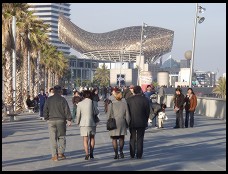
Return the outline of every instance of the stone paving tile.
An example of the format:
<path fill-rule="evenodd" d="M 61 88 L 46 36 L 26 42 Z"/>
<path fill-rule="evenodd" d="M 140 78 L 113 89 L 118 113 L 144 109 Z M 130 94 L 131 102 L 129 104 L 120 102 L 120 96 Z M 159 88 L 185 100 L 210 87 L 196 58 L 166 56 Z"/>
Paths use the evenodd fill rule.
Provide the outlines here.
<path fill-rule="evenodd" d="M 144 141 L 144 150 L 143 159 L 139 160 L 135 159 L 131 160 L 129 153 L 129 140 L 130 134 L 126 135 L 124 149 L 125 159 L 113 160 L 114 154 L 110 137 L 105 125 L 106 121 L 106 117 L 103 111 L 103 103 L 99 101 L 99 108 L 101 112 L 100 117 L 101 121 L 97 127 L 97 133 L 95 138 L 96 142 L 94 153 L 95 159 L 86 161 L 84 159 L 84 153 L 82 141 L 80 134 L 79 127 L 74 124 L 70 127 L 67 127 L 67 141 L 65 154 L 68 159 L 55 162 L 50 160 L 51 157 L 47 122 L 40 120 L 37 113 L 31 115 L 19 116 L 17 121 L 10 122 L 6 119 L 2 124 L 2 171 L 149 171 L 226 171 L 226 121 L 220 120 L 198 115 L 195 116 L 195 128 L 173 129 L 175 118 L 174 111 L 168 107 L 167 114 L 169 118 L 164 125 L 165 129 L 156 129 L 152 127 L 146 130 Z M 67 97 L 71 110 L 72 108 L 71 97 Z"/>

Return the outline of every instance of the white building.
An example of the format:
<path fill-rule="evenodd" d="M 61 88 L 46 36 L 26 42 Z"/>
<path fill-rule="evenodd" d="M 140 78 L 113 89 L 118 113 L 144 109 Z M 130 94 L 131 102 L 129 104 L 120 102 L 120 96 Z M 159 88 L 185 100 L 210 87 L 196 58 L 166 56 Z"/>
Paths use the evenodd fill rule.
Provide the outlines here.
<path fill-rule="evenodd" d="M 70 18 L 70 3 L 28 3 L 31 7 L 30 6 L 29 10 L 34 11 L 34 15 L 38 16 L 41 19 L 47 24 L 50 24 L 49 33 L 48 32 L 50 43 L 53 44 L 55 46 L 57 46 L 58 50 L 63 52 L 64 54 L 69 55 L 70 53 L 70 47 L 59 40 L 58 33 L 58 21 L 59 13 L 63 13 L 66 17 Z"/>

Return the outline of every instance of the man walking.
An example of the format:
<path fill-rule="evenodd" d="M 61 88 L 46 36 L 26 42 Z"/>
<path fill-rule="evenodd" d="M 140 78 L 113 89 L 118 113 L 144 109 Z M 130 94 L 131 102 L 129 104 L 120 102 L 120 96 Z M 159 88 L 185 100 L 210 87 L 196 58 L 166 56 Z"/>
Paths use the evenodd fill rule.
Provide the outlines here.
<path fill-rule="evenodd" d="M 130 119 L 129 129 L 130 133 L 130 155 L 132 159 L 135 157 L 135 152 L 137 147 L 137 150 L 136 155 L 137 159 L 141 159 L 142 158 L 143 150 L 143 143 L 145 131 L 146 126 L 147 128 L 148 117 L 149 119 L 150 108 L 148 99 L 144 96 L 143 96 L 141 87 L 139 86 L 135 86 L 133 89 L 133 91 L 135 95 L 127 99 L 128 109 L 129 107 Z"/>
<path fill-rule="evenodd" d="M 50 141 L 51 146 L 52 158 L 50 158 L 54 161 L 58 161 L 60 159 L 64 159 L 66 158 L 64 154 L 66 146 L 66 138 L 65 140 L 66 132 L 66 120 L 69 127 L 71 124 L 72 117 L 69 106 L 65 98 L 61 96 L 61 86 L 58 85 L 54 87 L 54 95 L 49 97 L 45 103 L 44 108 L 44 117 L 48 122 Z"/>

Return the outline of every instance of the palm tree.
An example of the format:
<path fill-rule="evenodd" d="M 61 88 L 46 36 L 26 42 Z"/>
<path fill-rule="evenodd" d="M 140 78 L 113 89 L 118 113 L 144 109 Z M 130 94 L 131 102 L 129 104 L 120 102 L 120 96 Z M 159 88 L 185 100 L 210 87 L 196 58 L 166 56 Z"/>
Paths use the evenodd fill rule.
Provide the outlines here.
<path fill-rule="evenodd" d="M 101 68 L 97 68 L 94 75 L 94 82 L 98 82 L 100 86 L 108 86 L 110 81 L 110 72 L 105 65 L 104 63 Z"/>
<path fill-rule="evenodd" d="M 224 77 L 220 77 L 218 81 L 218 85 L 214 88 L 212 92 L 216 94 L 222 98 L 226 98 L 226 78 Z"/>
<path fill-rule="evenodd" d="M 4 85 L 4 100 L 6 104 L 12 106 L 13 102 L 13 97 L 12 78 L 12 60 L 11 58 L 12 54 L 12 50 L 15 46 L 15 44 L 13 42 L 12 27 L 11 22 L 12 24 L 12 18 L 13 16 L 17 16 L 20 12 L 22 8 L 23 6 L 24 8 L 24 3 L 3 3 L 2 6 L 2 54 L 3 54 L 2 58 L 4 63 L 3 64 L 3 69 L 4 75 L 3 73 Z"/>

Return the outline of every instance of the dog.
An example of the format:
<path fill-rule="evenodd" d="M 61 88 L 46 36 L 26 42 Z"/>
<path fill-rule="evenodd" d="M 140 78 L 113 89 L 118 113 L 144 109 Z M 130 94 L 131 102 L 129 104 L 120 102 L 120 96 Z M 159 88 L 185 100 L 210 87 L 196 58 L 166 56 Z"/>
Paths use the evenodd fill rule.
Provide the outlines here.
<path fill-rule="evenodd" d="M 161 111 L 161 112 L 158 113 L 158 124 L 159 128 L 163 128 L 163 126 L 164 120 L 168 120 L 168 118 L 166 114 L 166 113 Z"/>

